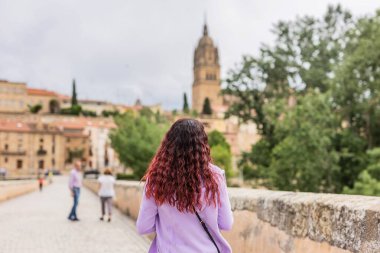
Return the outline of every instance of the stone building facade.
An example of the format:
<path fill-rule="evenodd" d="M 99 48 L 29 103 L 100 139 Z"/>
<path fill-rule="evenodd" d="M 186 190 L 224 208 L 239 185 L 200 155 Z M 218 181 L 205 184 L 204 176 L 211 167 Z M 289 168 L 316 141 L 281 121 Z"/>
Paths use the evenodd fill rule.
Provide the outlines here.
<path fill-rule="evenodd" d="M 116 126 L 112 118 L 99 118 L 43 114 L 39 115 L 31 114 L 0 114 L 0 168 L 6 168 L 9 176 L 33 175 L 40 169 L 54 169 L 63 172 L 68 171 L 71 167 L 73 160 L 80 159 L 85 169 L 97 169 L 101 171 L 106 167 L 110 167 L 116 172 L 120 172 L 124 171 L 124 167 L 122 166 L 116 153 L 112 148 L 109 134 Z"/>
<path fill-rule="evenodd" d="M 40 113 L 46 113 L 55 112 L 55 113 L 59 112 L 60 106 L 60 95 L 55 92 L 42 89 L 28 88 L 27 89 L 27 100 L 25 104 L 33 106 L 39 104 L 42 106 Z"/>
<path fill-rule="evenodd" d="M 109 137 L 111 130 L 117 128 L 112 118 L 96 118 L 74 117 L 54 117 L 54 118 L 54 124 L 62 128 L 66 129 L 67 145 L 72 150 L 82 142 L 86 142 L 85 148 L 83 149 L 86 159 L 83 164 L 87 168 L 102 170 L 108 167 L 113 168 L 116 172 L 121 166 L 117 154 L 111 146 L 111 141 Z M 72 139 L 72 136 L 77 135 L 82 133 L 86 140 Z M 53 118 L 53 117 L 44 116 L 47 118 Z M 70 133 L 67 132 L 70 128 Z"/>
<path fill-rule="evenodd" d="M 6 169 L 9 176 L 19 176 L 36 175 L 39 170 L 50 169 L 63 169 L 65 162 L 65 140 L 64 133 L 59 129 L 53 125 L 38 123 L 27 123 L 20 121 L 16 121 L 0 120 L 0 167 Z"/>
<path fill-rule="evenodd" d="M 28 106 L 33 106 L 39 104 L 42 106 L 40 113 L 49 113 L 51 110 L 52 101 L 56 101 L 56 103 L 59 107 L 60 95 L 54 92 L 42 89 L 36 89 L 27 87 L 26 83 L 12 82 L 0 80 L 0 113 L 25 113 L 29 111 Z"/>
<path fill-rule="evenodd" d="M 26 101 L 27 99 L 27 87 L 25 83 L 13 82 L 9 82 L 4 80 L 0 80 L 0 113 L 22 113 L 26 111 L 27 107 Z"/>

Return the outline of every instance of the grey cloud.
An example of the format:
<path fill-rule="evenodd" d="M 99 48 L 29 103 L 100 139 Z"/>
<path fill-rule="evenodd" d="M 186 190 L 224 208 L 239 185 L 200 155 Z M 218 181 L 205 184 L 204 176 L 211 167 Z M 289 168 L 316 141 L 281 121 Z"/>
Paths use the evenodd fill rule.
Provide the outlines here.
<path fill-rule="evenodd" d="M 339 3 L 332 0 L 311 1 L 295 0 L 271 0 L 263 1 L 243 0 L 239 1 L 223 0 L 197 0 L 189 1 L 167 0 L 143 0 L 139 1 L 125 0 L 102 1 L 98 0 L 65 0 L 0 0 L 0 79 L 24 81 L 35 87 L 52 89 L 67 94 L 71 93 L 71 80 L 75 77 L 78 84 L 79 97 L 106 100 L 121 103 L 132 104 L 138 97 L 148 104 L 162 103 L 168 109 L 181 108 L 183 91 L 190 95 L 192 79 L 192 61 L 193 51 L 201 34 L 204 16 L 206 11 L 210 33 L 219 47 L 223 75 L 239 61 L 242 54 L 255 54 L 261 42 L 270 42 L 272 37 L 269 31 L 273 23 L 281 19 L 290 19 L 298 15 L 321 15 L 325 10 L 328 3 Z M 364 14 L 373 11 L 379 5 L 377 0 L 366 1 L 346 0 L 340 2 L 357 14 Z"/>

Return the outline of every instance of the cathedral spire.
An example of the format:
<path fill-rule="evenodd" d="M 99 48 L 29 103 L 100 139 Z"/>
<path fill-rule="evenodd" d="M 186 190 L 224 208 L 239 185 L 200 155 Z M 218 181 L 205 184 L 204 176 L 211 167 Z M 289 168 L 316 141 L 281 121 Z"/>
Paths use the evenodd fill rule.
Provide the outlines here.
<path fill-rule="evenodd" d="M 208 36 L 208 28 L 206 23 L 205 22 L 203 30 L 203 34 L 204 36 Z"/>
<path fill-rule="evenodd" d="M 204 16 L 204 23 L 203 34 L 204 36 L 208 36 L 208 32 L 207 21 L 207 14 L 205 11 Z"/>

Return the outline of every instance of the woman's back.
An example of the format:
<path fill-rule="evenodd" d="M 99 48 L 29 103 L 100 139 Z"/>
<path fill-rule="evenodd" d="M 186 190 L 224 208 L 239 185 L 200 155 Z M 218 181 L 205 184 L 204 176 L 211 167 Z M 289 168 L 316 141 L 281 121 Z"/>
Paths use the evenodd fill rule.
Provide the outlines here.
<path fill-rule="evenodd" d="M 171 127 L 163 139 L 144 177 L 146 183 L 137 223 L 138 231 L 143 234 L 156 232 L 156 237 L 150 249 L 149 253 L 216 253 L 218 248 L 220 253 L 231 253 L 231 248 L 219 231 L 231 229 L 233 217 L 228 197 L 224 171 L 211 164 L 210 147 L 208 143 L 208 137 L 201 122 L 193 119 L 179 119 Z M 206 229 L 202 226 L 196 214 L 206 223 Z"/>
<path fill-rule="evenodd" d="M 103 175 L 98 178 L 98 181 L 100 184 L 99 196 L 106 197 L 113 197 L 115 193 L 114 192 L 114 188 L 115 178 L 111 175 Z"/>
<path fill-rule="evenodd" d="M 149 252 L 154 253 L 158 252 L 165 253 L 200 253 L 213 253 L 217 252 L 215 247 L 205 231 L 194 213 L 188 212 L 180 212 L 176 207 L 166 203 L 158 206 L 153 198 L 146 198 L 145 191 L 137 223 L 137 230 L 142 234 L 156 232 L 156 237 Z M 224 176 L 224 171 L 214 165 L 210 164 L 210 168 L 218 180 L 218 187 L 220 195 L 220 201 L 216 206 L 212 205 L 207 205 L 204 196 L 205 187 L 202 187 L 202 209 L 197 211 L 201 218 L 205 223 L 210 233 L 218 246 L 221 253 L 227 253 L 231 252 L 231 248 L 221 234 L 219 230 L 228 230 L 232 228 L 233 218 L 230 203 L 228 198 L 227 189 Z"/>

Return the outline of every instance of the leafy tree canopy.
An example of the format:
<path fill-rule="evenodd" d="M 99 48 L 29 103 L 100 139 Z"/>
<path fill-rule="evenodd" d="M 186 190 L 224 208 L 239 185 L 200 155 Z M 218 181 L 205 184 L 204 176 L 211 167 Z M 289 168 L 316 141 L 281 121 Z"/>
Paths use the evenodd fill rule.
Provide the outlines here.
<path fill-rule="evenodd" d="M 131 168 L 136 176 L 140 178 L 144 175 L 147 168 L 157 149 L 164 134 L 168 128 L 167 123 L 157 123 L 154 118 L 148 118 L 146 115 L 136 116 L 131 113 L 127 113 L 123 115 L 115 117 L 115 121 L 118 127 L 118 128 L 111 133 L 110 137 L 112 146 L 118 154 L 121 162 L 126 166 Z"/>
<path fill-rule="evenodd" d="M 305 16 L 289 21 L 280 21 L 272 29 L 275 39 L 272 44 L 263 44 L 257 56 L 244 56 L 241 64 L 230 72 L 226 81 L 226 88 L 223 92 L 236 98 L 225 116 L 237 116 L 241 122 L 251 121 L 255 123 L 261 137 L 260 141 L 253 146 L 251 152 L 244 153 L 239 164 L 244 176 L 259 179 L 265 186 L 282 190 L 341 192 L 346 189 L 377 179 L 377 174 L 368 168 L 363 172 L 369 161 L 370 154 L 365 150 L 380 146 L 380 39 L 380 10 L 375 15 L 354 19 L 350 12 L 338 6 L 329 6 L 324 16 L 320 18 Z"/>
<path fill-rule="evenodd" d="M 210 100 L 207 96 L 204 101 L 202 112 L 202 114 L 207 115 L 212 115 L 212 110 Z"/>
<path fill-rule="evenodd" d="M 228 149 L 230 149 L 230 146 L 226 140 L 223 134 L 220 132 L 216 130 L 214 130 L 209 133 L 208 134 L 208 140 L 210 147 L 216 146 L 219 145 Z"/>
<path fill-rule="evenodd" d="M 221 132 L 215 130 L 211 132 L 208 135 L 209 144 L 211 149 L 211 156 L 215 164 L 225 170 L 227 178 L 233 176 L 232 165 L 232 156 L 230 146 Z"/>
<path fill-rule="evenodd" d="M 40 111 L 41 111 L 43 107 L 41 104 L 37 104 L 35 105 L 28 105 L 28 108 L 31 113 L 36 114 Z"/>

